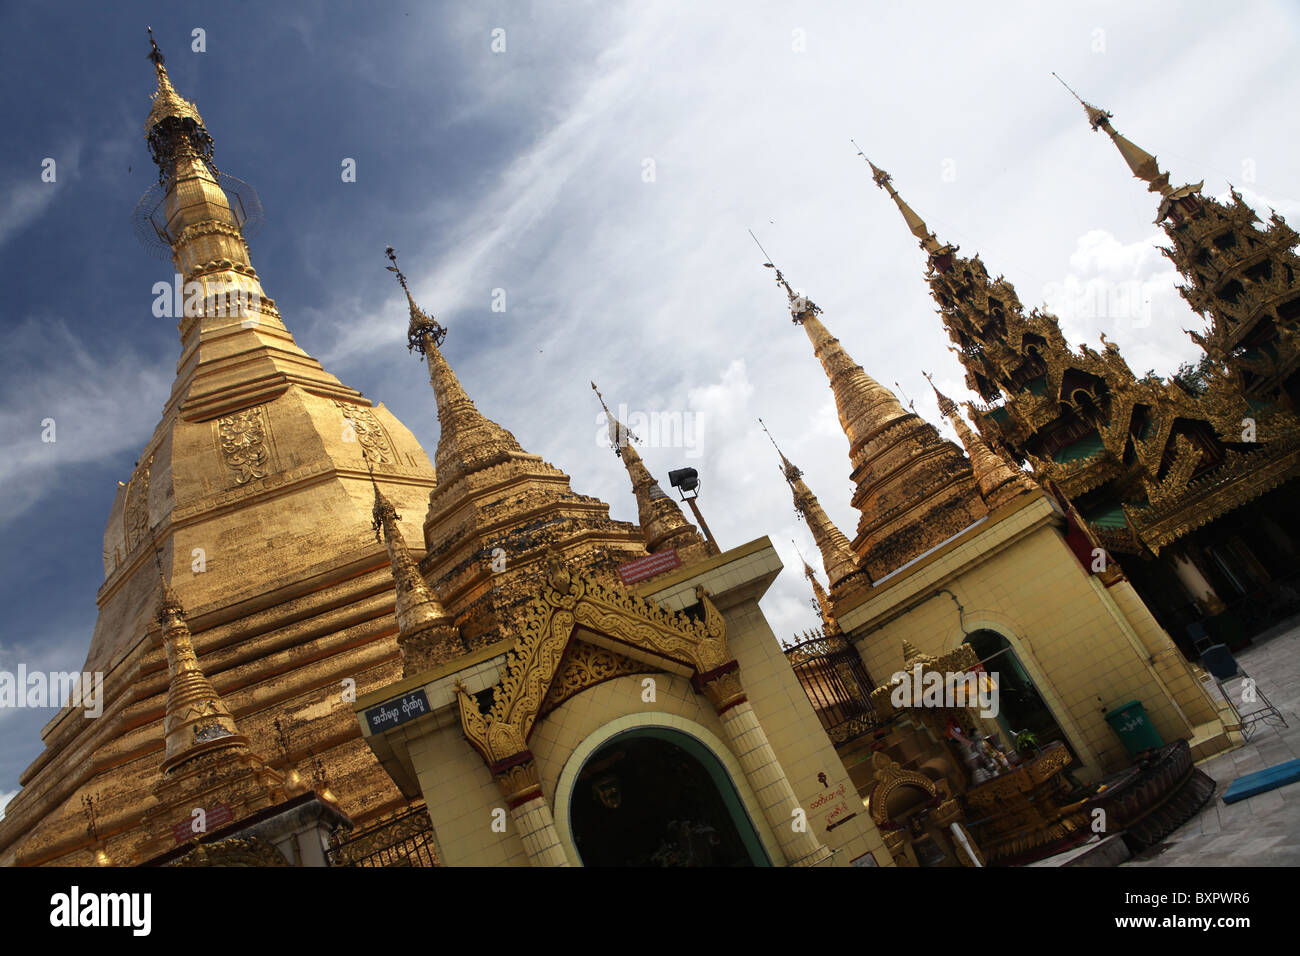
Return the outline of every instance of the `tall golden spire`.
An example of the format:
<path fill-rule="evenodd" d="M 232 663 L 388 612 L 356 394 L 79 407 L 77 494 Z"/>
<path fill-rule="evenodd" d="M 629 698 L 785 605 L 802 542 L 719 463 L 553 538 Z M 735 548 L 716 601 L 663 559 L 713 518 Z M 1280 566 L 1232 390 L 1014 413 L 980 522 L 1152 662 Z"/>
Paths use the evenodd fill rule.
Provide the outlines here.
<path fill-rule="evenodd" d="M 782 273 L 770 260 L 763 265 L 774 270 L 776 282 L 786 292 L 793 322 L 803 327 L 824 370 L 833 393 L 841 426 L 850 444 L 850 457 L 855 467 L 860 465 L 861 449 L 869 437 L 893 421 L 903 418 L 908 414 L 893 393 L 870 376 L 851 358 L 837 339 L 833 337 L 817 317 L 821 311 L 813 302 L 793 290 Z"/>
<path fill-rule="evenodd" d="M 466 647 L 446 610 L 425 581 L 409 551 L 399 525 L 400 517 L 393 506 L 380 490 L 372 472 L 371 479 L 374 486 L 373 526 L 376 536 L 386 547 L 396 588 L 395 612 L 399 630 L 398 643 L 402 653 L 405 677 L 432 668 L 466 652 Z"/>
<path fill-rule="evenodd" d="M 250 187 L 219 173 L 213 161 L 213 141 L 193 103 L 180 96 L 171 82 L 151 33 L 149 59 L 154 63 L 156 86 L 144 130 L 151 156 L 158 168 L 161 199 L 148 192 L 138 210 L 137 227 L 168 244 L 181 287 L 161 301 L 177 319 L 184 355 L 173 393 L 182 397 L 182 413 L 192 420 L 208 420 L 273 399 L 297 384 L 319 397 L 356 402 L 362 396 L 340 382 L 294 342 L 273 300 L 265 294 L 243 231 L 255 196 Z M 225 188 L 244 190 L 234 205 Z"/>
<path fill-rule="evenodd" d="M 165 754 L 162 770 L 165 775 L 190 760 L 206 753 L 219 750 L 249 751 L 249 740 L 238 729 L 229 710 L 199 665 L 181 601 L 162 575 L 161 566 L 159 572 L 161 588 L 156 617 L 168 663 L 170 679 L 164 720 Z"/>
<path fill-rule="evenodd" d="M 1169 184 L 1169 174 L 1160 169 L 1156 158 L 1117 132 L 1109 121 L 1113 114 L 1086 102 L 1058 76 L 1053 74 L 1061 84 L 1084 108 L 1093 130 L 1103 129 L 1114 143 L 1135 177 L 1147 183 L 1149 191 L 1159 193 L 1168 201 L 1177 190 Z M 1165 209 L 1162 203 L 1162 219 Z"/>
<path fill-rule="evenodd" d="M 393 264 L 386 268 L 395 273 L 408 299 L 410 319 L 407 347 L 424 355 L 428 364 L 430 379 L 435 395 L 441 432 L 435 458 L 435 465 L 440 486 L 449 486 L 469 473 L 509 460 L 512 456 L 525 453 L 512 434 L 480 413 L 442 354 L 441 345 L 446 335 L 446 329 L 418 306 L 410 293 L 405 276 L 398 268 L 393 247 L 387 247 L 386 254 Z"/>
<path fill-rule="evenodd" d="M 873 180 L 878 186 L 886 191 L 895 203 L 909 229 L 918 240 L 921 248 L 931 256 L 955 252 L 957 248 L 940 242 L 922 219 L 901 197 L 892 185 L 892 181 L 889 174 L 875 165 L 858 146 L 855 141 L 851 140 L 858 153 L 870 167 Z"/>
<path fill-rule="evenodd" d="M 638 506 L 639 521 L 645 538 L 647 550 L 652 553 L 676 549 L 684 564 L 705 559 L 711 552 L 706 542 L 695 527 L 686 520 L 676 502 L 665 493 L 643 463 L 633 443 L 637 438 L 608 408 L 596 384 L 591 384 L 606 415 L 612 447 L 616 456 L 621 458 L 631 479 Z"/>
<path fill-rule="evenodd" d="M 928 372 L 923 372 L 935 394 L 941 412 L 952 424 L 965 448 L 982 497 L 991 511 L 1021 495 L 1035 490 L 1035 486 L 1031 479 L 992 450 L 981 436 L 972 431 L 960 413 L 955 403 L 939 390 Z"/>
<path fill-rule="evenodd" d="M 869 586 L 872 580 L 859 565 L 847 538 L 833 523 L 804 481 L 802 471 L 785 456 L 760 418 L 760 424 L 780 457 L 782 474 L 791 488 L 793 501 L 797 513 L 805 520 L 822 556 L 823 564 L 831 589 L 837 596 L 846 589 Z"/>

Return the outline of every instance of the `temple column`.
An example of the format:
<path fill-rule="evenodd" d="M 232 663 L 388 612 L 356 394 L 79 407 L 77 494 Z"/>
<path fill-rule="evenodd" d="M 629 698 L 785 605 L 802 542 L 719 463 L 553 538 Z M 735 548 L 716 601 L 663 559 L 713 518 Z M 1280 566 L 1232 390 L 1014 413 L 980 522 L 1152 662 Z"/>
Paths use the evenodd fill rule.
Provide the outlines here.
<path fill-rule="evenodd" d="M 569 862 L 561 843 L 549 805 L 541 789 L 535 761 L 530 751 L 524 751 L 494 768 L 498 785 L 507 802 L 508 807 L 532 866 L 541 867 L 567 867 Z"/>
<path fill-rule="evenodd" d="M 1146 652 L 1151 666 L 1180 711 L 1193 727 L 1217 719 L 1218 712 L 1182 653 L 1154 617 L 1129 580 L 1121 574 L 1118 579 L 1105 587 L 1104 591 L 1136 634 Z"/>
<path fill-rule="evenodd" d="M 1226 606 L 1212 586 L 1192 560 L 1184 553 L 1171 554 L 1173 569 L 1180 582 L 1206 616 L 1214 616 L 1226 610 Z"/>
<path fill-rule="evenodd" d="M 712 671 L 695 677 L 696 686 L 705 692 L 720 717 L 728 742 L 740 763 L 789 866 L 811 866 L 829 860 L 831 853 L 810 830 L 806 811 L 801 806 L 741 685 L 738 662 L 733 660 Z"/>

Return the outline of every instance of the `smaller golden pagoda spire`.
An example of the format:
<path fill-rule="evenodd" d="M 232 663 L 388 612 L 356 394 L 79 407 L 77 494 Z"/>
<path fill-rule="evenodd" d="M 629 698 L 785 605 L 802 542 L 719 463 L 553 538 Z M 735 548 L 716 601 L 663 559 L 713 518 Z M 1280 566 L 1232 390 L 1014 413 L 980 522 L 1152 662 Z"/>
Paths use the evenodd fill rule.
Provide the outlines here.
<path fill-rule="evenodd" d="M 787 294 L 793 322 L 803 328 L 826 375 L 834 397 L 840 422 L 850 446 L 850 459 L 856 469 L 861 466 L 864 446 L 868 438 L 890 423 L 907 415 L 894 393 L 871 377 L 858 365 L 818 318 L 821 311 L 811 300 L 795 292 L 782 273 L 769 258 L 762 265 L 773 270 L 776 282 Z M 766 258 L 766 252 L 751 231 L 751 235 Z"/>
<path fill-rule="evenodd" d="M 933 256 L 943 253 L 954 253 L 958 247 L 940 243 L 922 219 L 901 197 L 892 185 L 892 180 L 889 174 L 875 165 L 864 153 L 855 141 L 849 140 L 872 171 L 872 177 L 877 186 L 885 190 L 896 205 L 909 229 L 918 240 L 921 247 L 928 255 Z"/>
<path fill-rule="evenodd" d="M 791 489 L 796 513 L 805 520 L 819 549 L 832 592 L 838 594 L 847 588 L 871 585 L 870 577 L 859 565 L 847 538 L 831 521 L 815 496 L 803 480 L 803 472 L 785 456 L 760 418 L 759 423 L 776 450 L 781 461 L 780 469 Z"/>
<path fill-rule="evenodd" d="M 1169 174 L 1159 168 L 1156 158 L 1117 132 L 1109 121 L 1113 114 L 1085 101 L 1054 72 L 1053 76 L 1084 108 L 1093 130 L 1103 129 L 1112 140 L 1134 175 L 1148 184 L 1149 191 L 1159 193 L 1167 199 L 1176 191 L 1169 183 Z"/>
<path fill-rule="evenodd" d="M 162 770 L 166 776 L 186 762 L 208 752 L 219 750 L 249 751 L 249 740 L 238 729 L 232 715 L 199 664 L 181 600 L 163 576 L 161 563 L 159 567 L 160 591 L 156 620 L 161 627 L 161 637 L 167 659 L 170 678 L 164 718 L 165 754 Z"/>
<path fill-rule="evenodd" d="M 631 479 L 638 506 L 639 521 L 649 552 L 654 553 L 676 549 L 684 564 L 706 559 L 712 553 L 707 543 L 695 527 L 686 520 L 677 503 L 667 495 L 645 466 L 633 444 L 638 439 L 608 408 L 596 384 L 592 381 L 591 385 L 606 415 L 611 445 L 616 456 L 622 460 Z"/>
<path fill-rule="evenodd" d="M 391 502 L 382 494 L 371 470 L 371 480 L 374 488 L 373 527 L 377 541 L 381 541 L 388 551 L 392 574 L 396 587 L 395 613 L 399 628 L 398 644 L 402 654 L 405 676 L 427 670 L 465 653 L 467 649 L 449 614 L 424 580 L 407 546 L 399 524 L 401 519 Z"/>
<path fill-rule="evenodd" d="M 411 294 L 405 277 L 398 267 L 395 252 L 391 246 L 386 248 L 386 255 L 393 264 L 387 268 L 396 275 L 408 299 L 410 319 L 408 330 L 408 348 L 424 356 L 428 364 L 431 385 L 434 389 L 440 427 L 439 443 L 435 455 L 435 467 L 440 485 L 448 485 L 467 474 L 508 460 L 514 455 L 525 454 L 512 434 L 480 413 L 442 354 L 441 346 L 446 336 L 446 329 L 417 305 Z"/>
<path fill-rule="evenodd" d="M 1030 478 L 991 449 L 981 436 L 974 432 L 961 415 L 956 404 L 939 390 L 928 372 L 922 372 L 934 391 L 941 412 L 953 425 L 965 449 L 982 498 L 991 510 L 1025 493 L 1035 491 L 1035 485 Z"/>
<path fill-rule="evenodd" d="M 822 631 L 825 636 L 837 635 L 841 633 L 841 629 L 836 618 L 833 604 L 828 594 L 819 581 L 814 570 L 800 551 L 797 544 L 792 540 L 793 545 L 803 564 L 805 578 L 810 582 L 814 595 L 814 605 L 822 621 Z"/>

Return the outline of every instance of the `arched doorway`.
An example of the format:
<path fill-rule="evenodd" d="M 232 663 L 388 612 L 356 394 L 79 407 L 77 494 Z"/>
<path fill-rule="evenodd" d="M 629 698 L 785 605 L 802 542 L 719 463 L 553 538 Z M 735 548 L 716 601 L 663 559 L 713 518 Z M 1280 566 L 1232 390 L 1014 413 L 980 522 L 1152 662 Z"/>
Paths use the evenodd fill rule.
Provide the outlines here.
<path fill-rule="evenodd" d="M 664 728 L 638 728 L 611 737 L 589 756 L 576 778 L 569 805 L 570 825 L 575 847 L 585 866 L 736 866 L 771 865 L 757 834 L 724 767 L 708 749 L 686 734 Z"/>
<path fill-rule="evenodd" d="M 970 644 L 977 654 L 982 668 L 996 681 L 998 696 L 998 712 L 995 718 L 1005 734 L 1004 742 L 1010 748 L 1015 734 L 1025 730 L 1032 731 L 1041 747 L 1053 741 L 1061 741 L 1067 748 L 1077 763 L 1080 757 L 1008 641 L 1001 633 L 988 629 L 981 629 L 967 636 L 964 643 Z"/>

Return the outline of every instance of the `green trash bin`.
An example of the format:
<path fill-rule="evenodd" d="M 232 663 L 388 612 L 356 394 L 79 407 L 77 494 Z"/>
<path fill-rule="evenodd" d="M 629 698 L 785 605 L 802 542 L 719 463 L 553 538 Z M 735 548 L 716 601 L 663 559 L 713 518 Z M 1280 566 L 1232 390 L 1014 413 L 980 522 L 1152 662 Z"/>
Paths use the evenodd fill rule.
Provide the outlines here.
<path fill-rule="evenodd" d="M 1142 751 L 1163 746 L 1163 740 L 1150 721 L 1141 702 L 1136 699 L 1112 710 L 1106 714 L 1106 720 L 1120 738 L 1130 755 L 1135 755 Z"/>

